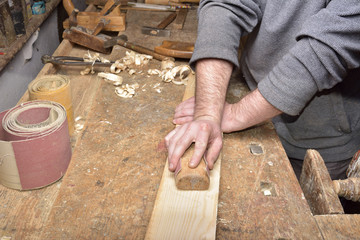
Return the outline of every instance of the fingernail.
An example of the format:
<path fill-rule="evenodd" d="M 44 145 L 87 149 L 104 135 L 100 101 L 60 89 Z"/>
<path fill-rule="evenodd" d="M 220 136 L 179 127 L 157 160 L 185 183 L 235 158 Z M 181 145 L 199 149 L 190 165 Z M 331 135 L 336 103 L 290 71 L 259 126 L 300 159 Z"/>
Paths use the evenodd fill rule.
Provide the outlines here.
<path fill-rule="evenodd" d="M 189 164 L 190 167 L 193 168 L 196 166 L 195 162 L 190 161 Z"/>
<path fill-rule="evenodd" d="M 173 165 L 174 164 L 170 163 L 169 168 L 172 169 L 173 169 Z"/>

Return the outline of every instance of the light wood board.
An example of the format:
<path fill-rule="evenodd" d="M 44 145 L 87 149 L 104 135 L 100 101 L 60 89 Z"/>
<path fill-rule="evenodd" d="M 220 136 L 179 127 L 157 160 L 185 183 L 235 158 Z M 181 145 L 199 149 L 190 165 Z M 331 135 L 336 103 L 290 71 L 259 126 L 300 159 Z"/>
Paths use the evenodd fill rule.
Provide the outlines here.
<path fill-rule="evenodd" d="M 215 239 L 216 235 L 216 226 L 217 210 L 219 189 L 221 158 L 221 153 L 214 168 L 210 173 L 210 186 L 208 190 L 204 191 L 188 191 L 178 190 L 175 184 L 174 174 L 168 170 L 168 160 L 166 162 L 163 174 L 158 191 L 152 214 L 148 227 L 145 239 Z M 185 95 L 194 88 L 194 77 L 190 77 L 185 94 Z"/>

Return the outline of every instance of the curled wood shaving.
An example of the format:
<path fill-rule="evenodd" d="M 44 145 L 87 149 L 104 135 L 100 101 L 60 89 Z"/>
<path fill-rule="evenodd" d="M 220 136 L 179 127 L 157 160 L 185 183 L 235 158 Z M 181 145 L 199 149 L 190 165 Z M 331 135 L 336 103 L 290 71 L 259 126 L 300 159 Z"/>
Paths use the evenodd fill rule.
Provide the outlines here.
<path fill-rule="evenodd" d="M 79 116 L 75 118 L 75 123 L 74 128 L 75 126 L 75 131 L 79 131 L 83 129 L 84 127 L 85 119 L 80 116 Z"/>
<path fill-rule="evenodd" d="M 86 54 L 83 57 L 84 62 L 92 62 L 91 68 L 86 68 L 82 71 L 80 73 L 81 75 L 85 75 L 90 74 L 88 73 L 94 74 L 95 72 L 93 68 L 93 66 L 96 61 L 100 61 L 104 63 L 106 63 L 111 62 L 108 59 L 101 57 L 99 53 L 94 53 L 94 55 L 91 55 L 90 51 L 88 50 Z"/>
<path fill-rule="evenodd" d="M 153 57 L 149 55 L 142 54 L 138 54 L 132 51 L 126 51 L 126 56 L 122 58 L 123 63 L 127 66 L 133 65 L 138 66 L 143 66 L 148 64 L 149 62 Z"/>
<path fill-rule="evenodd" d="M 150 75 L 157 75 L 161 76 L 162 72 L 158 69 L 149 69 L 147 73 Z"/>
<path fill-rule="evenodd" d="M 193 73 L 192 69 L 187 65 L 181 65 L 175 67 L 170 70 L 167 71 L 167 70 L 162 71 L 161 77 L 164 82 L 172 82 L 177 85 L 186 85 L 187 83 L 188 78 L 189 74 Z"/>
<path fill-rule="evenodd" d="M 135 89 L 139 88 L 139 84 L 136 83 L 131 85 L 127 84 L 115 88 L 115 93 L 119 96 L 125 98 L 132 98 L 135 93 Z"/>
<path fill-rule="evenodd" d="M 111 65 L 110 69 L 111 73 L 120 73 L 122 71 L 126 70 L 127 67 L 126 67 L 124 63 L 123 64 L 120 60 L 116 60 L 118 61 L 115 61 L 115 63 Z"/>
<path fill-rule="evenodd" d="M 115 86 L 120 86 L 122 84 L 123 80 L 123 78 L 122 77 L 112 73 L 99 72 L 97 76 L 102 78 L 107 82 L 111 83 Z"/>
<path fill-rule="evenodd" d="M 94 68 L 85 68 L 84 70 L 79 73 L 82 75 L 86 75 L 90 73 L 93 74 L 96 72 L 92 69 Z"/>
<path fill-rule="evenodd" d="M 99 61 L 104 63 L 108 63 L 111 62 L 107 59 L 103 57 L 101 57 L 99 53 L 94 53 L 94 55 L 91 55 L 90 51 L 88 50 L 86 54 L 83 57 L 84 61 L 87 62 L 91 62 L 95 63 L 95 61 Z"/>
<path fill-rule="evenodd" d="M 136 71 L 133 69 L 129 69 L 128 74 L 131 75 L 135 74 Z"/>
<path fill-rule="evenodd" d="M 91 55 L 90 51 L 88 50 L 86 54 L 84 54 L 83 58 L 85 62 L 92 62 L 94 63 L 96 61 L 100 61 L 100 54 L 98 53 L 94 53 L 94 55 Z"/>
<path fill-rule="evenodd" d="M 168 58 L 164 59 L 161 63 L 161 70 L 169 70 L 175 67 L 175 62 L 172 60 Z"/>

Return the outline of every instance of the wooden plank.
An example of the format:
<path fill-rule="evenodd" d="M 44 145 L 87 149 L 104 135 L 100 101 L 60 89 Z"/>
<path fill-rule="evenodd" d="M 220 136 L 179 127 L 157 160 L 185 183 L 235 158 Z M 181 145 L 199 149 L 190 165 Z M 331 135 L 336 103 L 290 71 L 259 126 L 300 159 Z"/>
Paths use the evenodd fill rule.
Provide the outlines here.
<path fill-rule="evenodd" d="M 208 190 L 204 191 L 188 191 L 178 190 L 175 184 L 174 174 L 168 170 L 168 160 L 166 163 L 158 191 L 152 215 L 148 227 L 145 239 L 215 239 L 216 229 L 217 206 L 218 200 L 220 176 L 221 154 L 216 163 L 214 168 L 210 173 L 210 185 Z M 191 77 L 186 89 L 191 89 L 193 96 L 195 87 L 195 78 Z"/>
<path fill-rule="evenodd" d="M 332 215 L 319 215 L 315 216 L 316 221 L 324 239 L 329 240 L 336 240 L 345 239 L 343 240 L 352 239 L 360 239 L 359 229 L 360 223 L 360 214 L 334 214 Z"/>

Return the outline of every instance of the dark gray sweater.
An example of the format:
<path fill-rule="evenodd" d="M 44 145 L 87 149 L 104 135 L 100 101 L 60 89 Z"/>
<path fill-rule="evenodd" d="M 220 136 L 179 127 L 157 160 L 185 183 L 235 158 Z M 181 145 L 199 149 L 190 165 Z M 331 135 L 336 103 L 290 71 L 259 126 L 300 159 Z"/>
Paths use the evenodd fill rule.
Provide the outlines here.
<path fill-rule="evenodd" d="M 250 89 L 258 87 L 262 95 L 274 106 L 285 113 L 273 120 L 278 134 L 289 157 L 303 159 L 306 149 L 310 148 L 317 149 L 327 162 L 349 159 L 360 147 L 360 0 L 354 0 L 239 0 L 201 0 L 199 8 L 199 20 L 198 35 L 191 63 L 203 58 L 218 58 L 227 60 L 241 68 Z M 249 34 L 247 44 L 239 66 L 237 55 L 240 37 Z"/>

